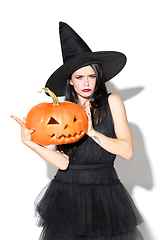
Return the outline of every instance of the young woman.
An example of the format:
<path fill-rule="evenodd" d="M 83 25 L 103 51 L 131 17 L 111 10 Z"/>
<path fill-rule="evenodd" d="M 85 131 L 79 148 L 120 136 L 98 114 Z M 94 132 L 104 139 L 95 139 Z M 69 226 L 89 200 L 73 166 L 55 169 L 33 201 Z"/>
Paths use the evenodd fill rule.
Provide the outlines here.
<path fill-rule="evenodd" d="M 13 116 L 16 121 L 21 125 L 21 134 L 22 142 L 38 154 L 45 160 L 55 166 L 59 169 L 55 177 L 45 191 L 41 199 L 37 198 L 36 205 L 36 210 L 39 216 L 39 226 L 43 227 L 42 233 L 40 239 L 47 240 L 142 240 L 143 238 L 136 226 L 143 221 L 137 209 L 127 191 L 120 181 L 114 168 L 114 161 L 117 155 L 129 160 L 133 155 L 133 147 L 132 138 L 126 115 L 125 108 L 122 101 L 118 95 L 114 94 L 108 94 L 105 86 L 105 82 L 108 74 L 108 80 L 120 71 L 124 62 L 116 70 L 118 53 L 111 68 L 110 62 L 113 57 L 114 53 L 109 57 L 107 51 L 104 58 L 108 58 L 109 65 L 103 61 L 100 54 L 84 53 L 87 48 L 82 41 L 81 48 L 85 49 L 83 53 L 78 54 L 70 59 L 64 60 L 64 65 L 54 73 L 48 81 L 46 85 L 52 88 L 54 87 L 59 95 L 62 90 L 58 87 L 58 81 L 56 84 L 52 79 L 62 72 L 64 76 L 58 79 L 65 79 L 66 93 L 66 100 L 75 102 L 85 109 L 88 119 L 88 130 L 86 135 L 76 143 L 59 146 L 53 151 L 42 146 L 35 144 L 30 137 L 34 130 L 29 130 L 25 128 L 25 119 L 21 122 L 17 117 Z M 73 43 L 73 36 L 78 37 L 69 26 L 61 23 L 65 31 L 65 37 L 69 30 L 72 35 L 72 45 Z M 64 46 L 62 44 L 62 52 L 66 57 Z M 104 70 L 104 65 L 107 65 L 107 71 Z M 71 70 L 67 73 L 69 65 Z M 109 74 L 110 68 L 113 74 Z M 90 60 L 87 56 L 91 56 Z M 70 66 L 72 60 L 72 64 L 74 65 Z"/>

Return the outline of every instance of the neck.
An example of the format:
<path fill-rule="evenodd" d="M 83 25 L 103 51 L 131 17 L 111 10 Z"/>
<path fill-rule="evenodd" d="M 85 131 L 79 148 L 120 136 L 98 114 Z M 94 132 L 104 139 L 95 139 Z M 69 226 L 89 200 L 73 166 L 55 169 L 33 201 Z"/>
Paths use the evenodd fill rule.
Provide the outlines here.
<path fill-rule="evenodd" d="M 77 104 L 83 108 L 83 107 L 85 103 L 88 99 L 87 97 L 86 99 L 79 96 L 78 95 L 78 100 Z"/>

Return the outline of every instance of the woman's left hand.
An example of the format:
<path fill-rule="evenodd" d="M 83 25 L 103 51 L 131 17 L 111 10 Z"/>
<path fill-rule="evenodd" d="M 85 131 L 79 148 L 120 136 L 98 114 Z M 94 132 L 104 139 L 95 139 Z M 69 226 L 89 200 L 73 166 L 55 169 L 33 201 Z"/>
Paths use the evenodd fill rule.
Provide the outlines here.
<path fill-rule="evenodd" d="M 85 108 L 84 108 L 86 112 L 88 119 L 88 129 L 86 134 L 89 136 L 90 136 L 91 132 L 93 132 L 94 131 L 92 121 L 91 112 L 91 108 L 90 101 L 88 100 L 85 105 Z"/>

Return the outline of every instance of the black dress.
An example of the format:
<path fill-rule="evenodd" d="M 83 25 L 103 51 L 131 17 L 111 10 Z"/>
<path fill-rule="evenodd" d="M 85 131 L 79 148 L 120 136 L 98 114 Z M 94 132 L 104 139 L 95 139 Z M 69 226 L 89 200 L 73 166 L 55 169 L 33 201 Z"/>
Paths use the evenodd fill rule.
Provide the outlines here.
<path fill-rule="evenodd" d="M 70 157 L 70 164 L 67 170 L 59 170 L 54 178 L 46 189 L 45 189 L 42 197 L 38 197 L 36 201 L 36 211 L 39 217 L 38 225 L 43 227 L 42 233 L 39 239 L 46 240 L 142 240 L 143 238 L 136 226 L 140 224 L 143 220 L 127 191 L 120 181 L 114 168 L 114 162 L 116 155 L 110 153 L 99 146 L 96 142 L 86 135 L 76 144 L 76 149 Z M 94 129 L 111 138 L 116 138 L 114 130 L 113 121 L 108 102 L 108 96 L 106 96 L 102 105 L 97 111 L 100 117 L 97 124 L 94 124 Z"/>

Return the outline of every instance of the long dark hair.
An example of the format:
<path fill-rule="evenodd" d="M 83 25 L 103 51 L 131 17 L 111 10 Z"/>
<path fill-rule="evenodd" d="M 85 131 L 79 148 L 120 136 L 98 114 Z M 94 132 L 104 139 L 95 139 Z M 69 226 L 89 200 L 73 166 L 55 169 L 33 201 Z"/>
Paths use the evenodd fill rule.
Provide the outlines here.
<path fill-rule="evenodd" d="M 92 106 L 92 117 L 95 115 L 95 117 L 94 121 L 97 122 L 97 119 L 102 117 L 103 119 L 103 116 L 100 116 L 100 112 L 98 110 L 98 114 L 94 114 L 93 115 L 94 111 L 94 110 L 98 109 L 101 105 L 103 101 L 103 100 L 107 94 L 107 88 L 106 90 L 105 80 L 103 74 L 102 68 L 100 64 L 91 64 L 90 66 L 92 67 L 95 73 L 96 79 L 96 85 L 94 90 L 91 96 L 89 97 L 91 106 Z M 77 103 L 78 101 L 78 97 L 77 93 L 74 89 L 73 85 L 70 84 L 71 75 L 70 77 L 67 81 L 66 93 L 65 98 L 66 101 L 69 101 Z M 78 141 L 78 142 L 70 144 L 65 144 L 61 146 L 58 146 L 58 149 L 66 154 L 70 156 L 73 155 L 76 150 L 76 147 L 81 143 L 78 143 L 82 140 Z"/>
<path fill-rule="evenodd" d="M 90 97 L 89 97 L 91 105 L 94 108 L 96 108 L 100 106 L 103 100 L 107 93 L 106 85 L 105 84 L 105 80 L 103 74 L 102 68 L 100 64 L 91 64 L 90 66 L 92 67 L 95 73 L 96 79 L 96 85 L 94 91 Z M 65 98 L 66 101 L 69 101 L 77 103 L 78 101 L 78 97 L 76 91 L 74 89 L 73 85 L 70 84 L 71 75 L 70 77 L 67 81 L 66 93 Z"/>

